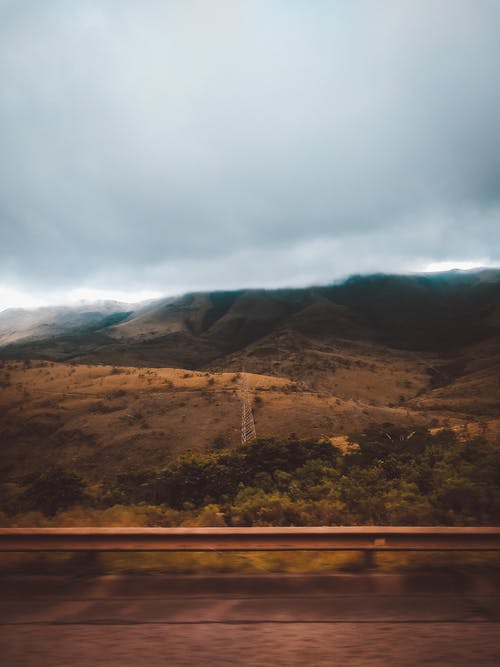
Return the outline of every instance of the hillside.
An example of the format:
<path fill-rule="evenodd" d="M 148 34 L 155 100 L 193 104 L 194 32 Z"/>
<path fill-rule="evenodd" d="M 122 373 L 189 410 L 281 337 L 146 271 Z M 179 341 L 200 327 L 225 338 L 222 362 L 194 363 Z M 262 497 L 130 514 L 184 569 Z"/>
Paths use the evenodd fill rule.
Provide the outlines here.
<path fill-rule="evenodd" d="M 2 313 L 4 331 L 10 326 L 10 341 L 15 337 L 13 322 L 33 322 L 33 327 L 19 326 L 17 342 L 1 347 L 0 437 L 3 444 L 2 477 L 9 483 L 24 475 L 58 463 L 91 481 L 120 470 L 152 468 L 163 465 L 188 448 L 199 451 L 238 446 L 240 435 L 240 372 L 245 369 L 252 392 L 257 431 L 260 436 L 330 438 L 343 443 L 371 423 L 391 423 L 403 425 L 450 426 L 460 433 L 484 434 L 492 441 L 498 437 L 500 382 L 500 272 L 486 271 L 475 273 L 451 273 L 432 276 L 352 278 L 342 285 L 294 290 L 245 290 L 221 293 L 194 294 L 144 304 L 130 312 L 121 303 L 72 315 L 57 308 L 52 324 L 47 310 L 33 314 Z M 54 331 L 64 323 L 65 332 L 41 338 L 42 321 Z"/>
<path fill-rule="evenodd" d="M 87 307 L 85 314 L 76 309 L 72 319 L 67 309 L 57 309 L 52 321 L 46 310 L 26 313 L 4 311 L 0 316 L 0 353 L 3 358 L 44 358 L 56 361 L 72 360 L 87 363 L 175 367 L 199 369 L 215 365 L 223 368 L 228 355 L 262 359 L 267 371 L 277 353 L 287 353 L 309 341 L 336 349 L 354 342 L 375 344 L 387 348 L 436 354 L 444 358 L 454 358 L 466 347 L 499 337 L 500 329 L 500 271 L 486 270 L 477 273 L 459 272 L 427 275 L 354 277 L 339 285 L 299 289 L 263 290 L 243 290 L 231 292 L 196 293 L 152 302 L 127 309 L 121 304 L 104 312 Z M 29 331 L 23 320 L 41 322 Z M 48 328 L 50 334 L 43 336 L 43 327 Z"/>
<path fill-rule="evenodd" d="M 43 362 L 5 362 L 0 375 L 2 420 L 1 435 L 3 446 L 1 473 L 10 478 L 59 464 L 95 481 L 104 473 L 161 466 L 186 449 L 202 451 L 239 445 L 241 404 L 239 376 L 234 373 L 213 374 L 172 369 L 146 369 L 60 364 Z M 407 423 L 413 419 L 422 421 L 422 417 L 396 405 L 391 407 L 313 391 L 303 384 L 265 375 L 247 374 L 248 382 L 253 394 L 255 421 L 259 433 L 287 438 L 292 434 L 301 437 L 333 437 L 377 421 Z"/>

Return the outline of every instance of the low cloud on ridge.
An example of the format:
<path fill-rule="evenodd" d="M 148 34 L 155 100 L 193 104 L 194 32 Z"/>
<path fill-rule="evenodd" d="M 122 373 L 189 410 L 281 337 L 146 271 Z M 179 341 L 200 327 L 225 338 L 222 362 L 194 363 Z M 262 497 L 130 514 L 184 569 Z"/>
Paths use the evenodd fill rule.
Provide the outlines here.
<path fill-rule="evenodd" d="M 192 288 L 323 283 L 352 272 L 417 270 L 439 262 L 500 263 L 500 4 L 497 0 L 340 1 L 276 0 L 196 0 L 145 2 L 81 0 L 0 1 L 0 208 L 2 239 L 0 246 L 0 285 L 11 292 L 62 295 L 82 287 L 140 293 L 170 293 Z"/>

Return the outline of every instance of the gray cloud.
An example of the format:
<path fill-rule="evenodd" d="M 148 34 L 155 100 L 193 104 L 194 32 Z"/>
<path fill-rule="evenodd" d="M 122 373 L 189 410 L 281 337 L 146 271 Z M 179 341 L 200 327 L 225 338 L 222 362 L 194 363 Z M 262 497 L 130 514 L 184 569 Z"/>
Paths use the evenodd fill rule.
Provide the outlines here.
<path fill-rule="evenodd" d="M 28 290 L 72 288 L 82 285 L 167 291 L 192 287 L 313 283 L 364 270 L 410 270 L 431 261 L 482 259 L 500 263 L 500 4 L 495 0 L 354 0 L 350 2 L 318 0 L 173 0 L 169 2 L 107 0 L 0 1 L 0 282 Z"/>

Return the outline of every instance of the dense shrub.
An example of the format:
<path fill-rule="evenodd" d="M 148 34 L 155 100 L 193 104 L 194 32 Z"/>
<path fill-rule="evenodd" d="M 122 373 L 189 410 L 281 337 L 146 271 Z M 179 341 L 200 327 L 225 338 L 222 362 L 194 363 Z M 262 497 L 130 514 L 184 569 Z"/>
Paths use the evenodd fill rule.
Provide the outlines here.
<path fill-rule="evenodd" d="M 54 516 L 58 510 L 65 509 L 85 499 L 84 484 L 81 478 L 60 468 L 53 468 L 34 478 L 24 492 L 21 498 L 21 505 L 23 509 L 39 511 L 43 512 L 47 516 Z"/>
<path fill-rule="evenodd" d="M 500 515 L 500 447 L 481 438 L 461 442 L 449 429 L 434 432 L 421 428 L 408 430 L 385 424 L 368 428 L 356 438 L 358 446 L 343 454 L 328 441 L 260 439 L 237 449 L 184 454 L 163 470 L 121 474 L 105 485 L 100 501 L 101 507 L 122 506 L 147 507 L 151 521 L 160 525 L 186 524 L 201 525 L 341 525 L 358 524 L 451 525 L 498 524 Z M 58 469 L 54 469 L 30 481 L 20 500 L 24 511 L 38 510 L 49 516 L 85 500 L 82 479 Z"/>

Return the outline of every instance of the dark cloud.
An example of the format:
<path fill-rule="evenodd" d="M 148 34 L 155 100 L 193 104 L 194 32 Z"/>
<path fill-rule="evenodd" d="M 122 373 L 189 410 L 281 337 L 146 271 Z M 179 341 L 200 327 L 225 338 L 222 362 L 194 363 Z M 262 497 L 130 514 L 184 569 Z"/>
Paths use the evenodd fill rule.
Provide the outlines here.
<path fill-rule="evenodd" d="M 351 0 L 255 0 L 101 1 L 92 0 L 0 1 L 0 282 L 27 290 L 67 290 L 80 286 L 168 291 L 190 287 L 317 282 L 360 271 L 415 269 L 433 261 L 460 260 L 500 262 L 500 6 L 497 0 Z"/>

